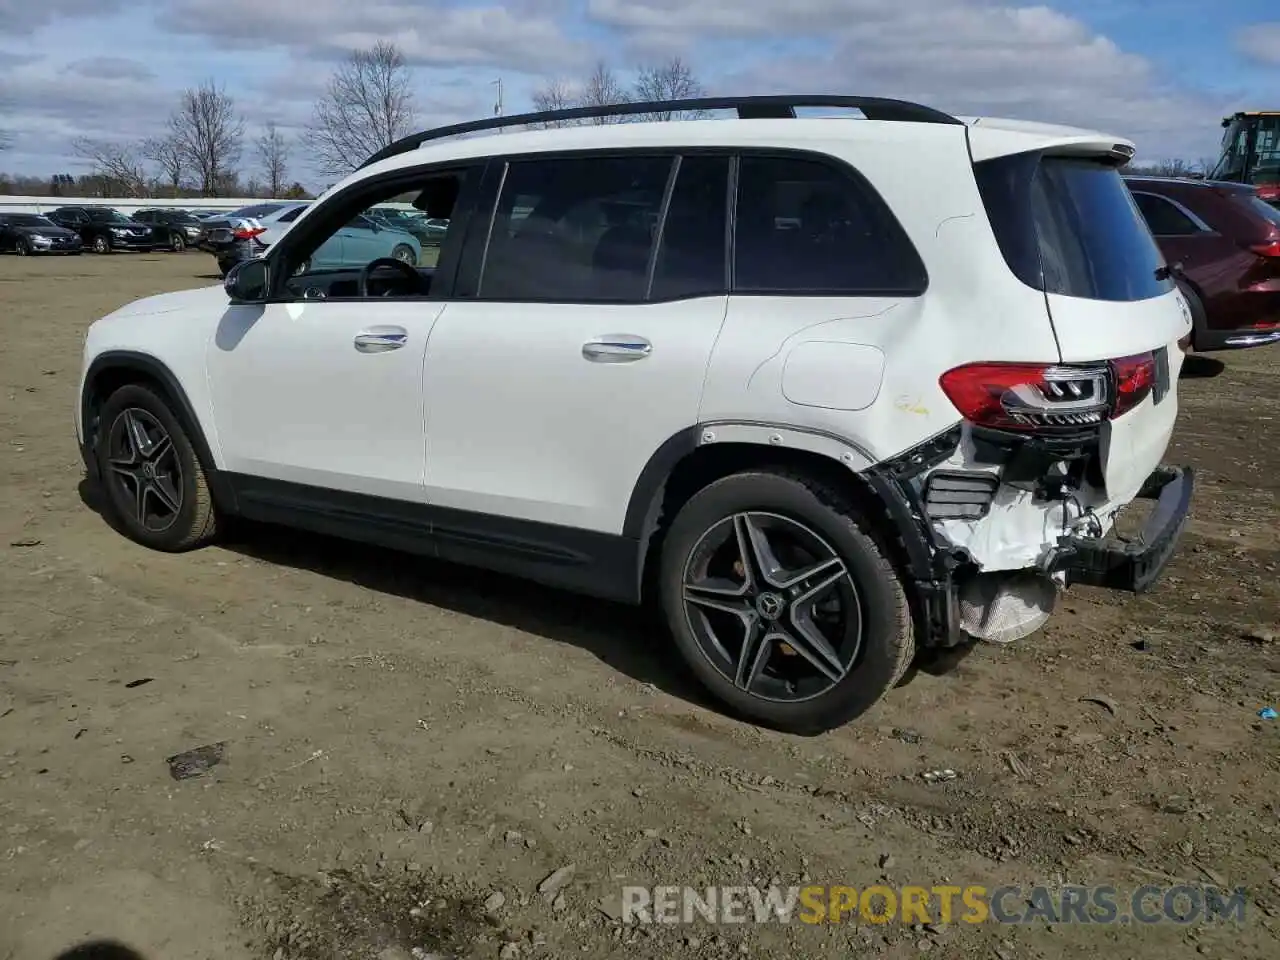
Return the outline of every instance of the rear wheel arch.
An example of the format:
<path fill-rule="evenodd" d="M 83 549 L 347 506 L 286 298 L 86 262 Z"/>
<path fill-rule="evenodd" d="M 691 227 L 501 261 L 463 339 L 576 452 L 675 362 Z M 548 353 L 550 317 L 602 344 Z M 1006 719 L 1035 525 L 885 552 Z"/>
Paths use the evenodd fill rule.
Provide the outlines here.
<path fill-rule="evenodd" d="M 650 458 L 637 482 L 627 510 L 623 533 L 638 542 L 639 596 L 651 596 L 664 533 L 682 506 L 705 486 L 733 474 L 751 470 L 767 470 L 803 474 L 843 494 L 860 512 L 899 570 L 905 569 L 906 555 L 886 504 L 868 481 L 858 471 L 872 465 L 869 455 L 842 439 L 766 425 L 713 425 L 692 426 L 669 438 Z M 769 437 L 781 437 L 782 443 L 769 443 Z M 703 439 L 709 431 L 715 438 L 708 442 Z M 760 433 L 761 440 L 743 439 Z"/>

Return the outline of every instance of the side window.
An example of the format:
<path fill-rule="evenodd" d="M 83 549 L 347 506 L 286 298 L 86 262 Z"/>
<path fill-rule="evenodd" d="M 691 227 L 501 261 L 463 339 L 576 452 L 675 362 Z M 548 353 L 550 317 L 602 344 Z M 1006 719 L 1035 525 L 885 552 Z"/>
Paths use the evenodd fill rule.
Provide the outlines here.
<path fill-rule="evenodd" d="M 639 302 L 645 300 L 650 261 L 665 192 L 674 160 L 668 156 L 601 157 L 516 161 L 509 164 L 497 204 L 479 288 L 480 298 L 503 300 L 545 300 L 565 302 Z"/>
<path fill-rule="evenodd" d="M 840 296 L 919 295 L 928 286 L 924 266 L 903 230 L 875 190 L 851 172 L 818 160 L 776 156 L 744 156 L 740 163 L 736 217 L 733 292 L 756 294 L 823 294 Z"/>
<path fill-rule="evenodd" d="M 427 228 L 426 213 L 452 216 L 470 170 L 430 171 L 415 178 L 395 177 L 393 182 L 367 183 L 328 201 L 286 234 L 275 246 L 280 248 L 277 257 L 287 296 L 308 298 L 417 297 L 430 296 L 433 273 L 448 230 Z M 394 220 L 375 212 L 377 207 L 389 207 L 399 212 Z M 291 212 L 300 215 L 304 207 Z"/>
<path fill-rule="evenodd" d="M 305 208 L 299 207 L 285 213 L 278 218 L 278 221 L 287 223 L 296 220 Z"/>
<path fill-rule="evenodd" d="M 1195 222 L 1188 217 L 1173 204 L 1162 197 L 1150 193 L 1134 192 L 1134 198 L 1153 235 L 1160 237 L 1186 236 L 1202 232 Z"/>
<path fill-rule="evenodd" d="M 697 296 L 721 295 L 727 292 L 727 231 L 730 159 L 726 156 L 695 155 L 682 157 L 665 219 L 649 299 L 658 300 Z"/>

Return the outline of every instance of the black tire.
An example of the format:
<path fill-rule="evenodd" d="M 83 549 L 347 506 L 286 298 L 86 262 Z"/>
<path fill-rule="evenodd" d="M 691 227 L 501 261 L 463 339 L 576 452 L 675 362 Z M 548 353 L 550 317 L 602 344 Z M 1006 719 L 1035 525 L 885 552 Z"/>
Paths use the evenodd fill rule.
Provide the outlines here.
<path fill-rule="evenodd" d="M 31 255 L 31 248 L 28 241 L 24 237 L 19 237 L 16 242 L 15 247 L 15 251 L 18 256 L 27 256 Z"/>
<path fill-rule="evenodd" d="M 1205 345 L 1205 338 L 1207 334 L 1207 317 L 1205 308 L 1202 300 L 1196 291 L 1187 283 L 1178 280 L 1179 289 L 1186 299 L 1192 315 L 1193 328 L 1191 336 L 1191 343 L 1192 349 L 1199 350 Z"/>
<path fill-rule="evenodd" d="M 180 234 L 175 232 L 171 235 L 170 244 L 171 251 L 175 253 L 183 253 L 186 248 L 186 242 L 184 237 Z"/>
<path fill-rule="evenodd" d="M 405 244 L 397 244 L 393 249 L 391 256 L 392 258 L 417 267 L 418 259 L 411 245 Z"/>
<path fill-rule="evenodd" d="M 91 245 L 94 252 L 101 255 L 112 253 L 110 241 L 107 237 L 101 235 L 93 238 Z"/>
<path fill-rule="evenodd" d="M 209 542 L 217 533 L 217 514 L 207 481 L 186 430 L 165 401 L 148 386 L 132 383 L 116 390 L 101 407 L 95 453 L 105 494 L 104 501 L 114 526 L 128 537 L 152 549 L 173 552 L 189 550 Z M 131 437 L 130 424 L 141 424 L 157 453 L 150 472 L 144 466 L 150 458 Z M 139 497 L 138 483 L 150 484 L 149 490 Z M 166 453 L 160 440 L 167 435 L 170 446 Z M 153 513 L 153 522 L 147 522 L 146 511 Z"/>
<path fill-rule="evenodd" d="M 664 539 L 658 575 L 663 610 L 680 653 L 709 692 L 741 717 L 785 732 L 812 735 L 838 727 L 866 712 L 896 685 L 911 664 L 915 648 L 913 618 L 901 582 L 885 553 L 846 496 L 800 472 L 762 470 L 735 474 L 708 485 L 683 505 Z M 844 566 L 832 586 L 814 596 L 838 601 L 841 610 L 827 648 L 840 665 L 820 676 L 809 653 L 797 658 L 804 644 L 766 640 L 754 649 L 767 651 L 751 658 L 755 668 L 744 687 L 729 677 L 735 654 L 725 643 L 708 653 L 704 645 L 712 618 L 730 616 L 728 641 L 748 620 L 686 603 L 686 578 L 726 584 L 743 573 L 736 561 L 730 574 L 723 557 L 707 545 L 743 521 L 758 531 L 760 524 L 776 524 L 776 531 L 803 531 L 814 536 L 813 560 L 803 559 L 803 549 L 788 573 L 785 563 L 774 572 L 785 578 L 806 568 L 817 569 L 823 548 Z M 770 593 L 772 607 L 783 593 L 782 607 L 768 611 L 762 596 L 734 598 L 762 628 L 788 630 L 793 641 L 805 635 L 795 631 L 792 598 L 828 576 L 817 572 L 812 578 Z M 695 577 L 693 569 L 719 562 L 721 573 Z M 815 678 L 789 681 L 790 676 L 811 668 Z M 738 651 L 746 650 L 745 629 L 738 638 Z M 816 600 L 809 601 L 808 614 L 817 614 Z M 724 541 L 723 550 L 734 550 L 736 541 Z M 818 616 L 804 615 L 811 628 Z"/>

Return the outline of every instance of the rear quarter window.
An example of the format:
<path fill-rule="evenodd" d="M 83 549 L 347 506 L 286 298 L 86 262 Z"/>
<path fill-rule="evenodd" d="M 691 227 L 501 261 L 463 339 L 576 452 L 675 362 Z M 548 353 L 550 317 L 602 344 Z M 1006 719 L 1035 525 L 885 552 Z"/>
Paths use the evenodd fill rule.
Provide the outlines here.
<path fill-rule="evenodd" d="M 1117 169 L 1108 162 L 1022 153 L 975 164 L 975 174 L 996 238 L 1011 270 L 1023 283 L 1048 293 L 1102 301 L 1137 301 L 1160 296 L 1174 290 L 1174 281 L 1159 269 L 1166 263 L 1147 224 Z"/>

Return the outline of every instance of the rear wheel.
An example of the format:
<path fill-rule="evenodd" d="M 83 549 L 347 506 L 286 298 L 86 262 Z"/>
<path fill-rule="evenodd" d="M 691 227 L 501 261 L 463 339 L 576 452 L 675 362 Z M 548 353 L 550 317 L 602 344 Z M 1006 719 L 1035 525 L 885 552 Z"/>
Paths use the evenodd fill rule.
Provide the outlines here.
<path fill-rule="evenodd" d="M 107 254 L 111 252 L 111 246 L 109 241 L 106 236 L 99 235 L 93 239 L 92 244 L 93 251 L 98 254 Z"/>
<path fill-rule="evenodd" d="M 1195 290 L 1185 283 L 1179 281 L 1178 286 L 1180 291 L 1186 299 L 1191 312 L 1193 327 L 1191 335 L 1191 345 L 1193 349 L 1201 349 L 1205 344 L 1207 325 L 1207 317 L 1203 302 Z"/>
<path fill-rule="evenodd" d="M 902 677 L 914 654 L 913 622 L 903 588 L 885 554 L 858 518 L 854 506 L 834 490 L 800 473 L 762 471 L 734 474 L 705 487 L 681 509 L 665 538 L 659 576 L 664 611 L 679 650 L 707 689 L 736 712 L 753 721 L 795 733 L 816 734 L 843 724 L 869 710 Z"/>
<path fill-rule="evenodd" d="M 130 383 L 114 392 L 101 408 L 96 453 L 110 514 L 118 529 L 137 542 L 163 551 L 181 551 L 200 546 L 216 534 L 216 513 L 205 476 L 188 435 L 167 403 L 148 387 Z"/>

